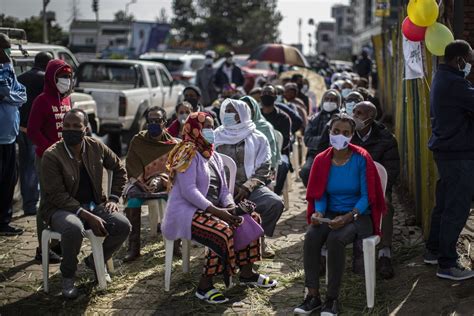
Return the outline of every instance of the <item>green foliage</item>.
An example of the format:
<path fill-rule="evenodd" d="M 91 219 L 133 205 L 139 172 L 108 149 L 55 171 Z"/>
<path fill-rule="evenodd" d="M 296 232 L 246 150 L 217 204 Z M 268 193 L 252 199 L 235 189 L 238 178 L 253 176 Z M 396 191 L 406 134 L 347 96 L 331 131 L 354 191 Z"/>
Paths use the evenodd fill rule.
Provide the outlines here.
<path fill-rule="evenodd" d="M 173 0 L 173 6 L 174 16 L 172 24 L 177 33 L 178 41 L 206 41 L 209 46 L 224 45 L 230 47 L 239 48 L 242 50 L 250 50 L 263 43 L 274 42 L 278 40 L 279 35 L 278 26 L 282 19 L 282 15 L 277 10 L 276 0 L 249 0 L 245 1 L 237 0 L 224 1 L 212 0 Z"/>
<path fill-rule="evenodd" d="M 135 20 L 134 16 L 131 14 L 127 15 L 125 11 L 123 10 L 118 10 L 114 15 L 114 21 L 119 22 L 131 22 Z"/>
<path fill-rule="evenodd" d="M 41 43 L 43 40 L 43 22 L 41 17 L 37 16 L 33 16 L 24 20 L 20 20 L 14 17 L 3 15 L 5 14 L 0 14 L 0 27 L 8 27 L 24 29 L 27 35 L 28 42 L 32 42 Z M 63 33 L 62 29 L 59 25 L 55 24 L 56 25 L 49 25 L 48 28 L 49 43 L 54 44 L 59 44 L 63 45 L 67 44 L 67 35 Z"/>

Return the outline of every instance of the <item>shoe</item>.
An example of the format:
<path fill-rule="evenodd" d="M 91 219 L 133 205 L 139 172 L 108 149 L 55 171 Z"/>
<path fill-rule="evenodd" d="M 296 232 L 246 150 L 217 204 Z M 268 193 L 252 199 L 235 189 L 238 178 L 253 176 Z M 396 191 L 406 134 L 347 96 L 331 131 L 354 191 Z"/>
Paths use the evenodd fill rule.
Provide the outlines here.
<path fill-rule="evenodd" d="M 294 314 L 304 315 L 308 315 L 312 313 L 313 311 L 318 309 L 321 308 L 321 300 L 319 297 L 315 297 L 308 294 L 304 300 L 305 301 L 293 310 Z"/>
<path fill-rule="evenodd" d="M 49 263 L 52 264 L 57 264 L 61 262 L 61 257 L 53 251 L 50 249 L 48 253 L 49 255 Z M 42 252 L 37 246 L 36 251 L 35 260 L 41 262 L 42 262 Z"/>
<path fill-rule="evenodd" d="M 2 226 L 0 229 L 0 236 L 15 236 L 22 235 L 24 231 L 23 229 L 13 227 L 7 224 L 7 225 Z"/>
<path fill-rule="evenodd" d="M 338 312 L 338 301 L 337 299 L 327 298 L 321 309 L 321 316 L 337 316 Z"/>
<path fill-rule="evenodd" d="M 221 304 L 225 303 L 229 301 L 229 299 L 224 296 L 225 295 L 213 287 L 209 288 L 211 289 L 203 290 L 199 289 L 195 292 L 195 296 L 201 300 L 202 300 L 210 304 Z"/>
<path fill-rule="evenodd" d="M 126 208 L 125 211 L 126 216 L 131 223 L 132 229 L 129 235 L 128 240 L 129 245 L 127 253 L 122 262 L 130 262 L 136 260 L 140 255 L 140 249 L 141 245 L 140 240 L 141 218 L 141 208 Z"/>
<path fill-rule="evenodd" d="M 74 278 L 63 278 L 62 281 L 62 295 L 67 298 L 69 299 L 73 299 L 77 298 L 78 294 L 78 289 L 75 287 L 74 282 Z"/>
<path fill-rule="evenodd" d="M 357 240 L 353 242 L 353 252 L 352 269 L 353 273 L 360 275 L 365 275 L 364 270 L 365 272 L 364 266 L 363 247 L 361 238 Z"/>
<path fill-rule="evenodd" d="M 423 256 L 423 260 L 425 264 L 432 265 L 437 265 L 438 263 L 438 254 L 433 252 L 429 250 L 427 250 Z"/>
<path fill-rule="evenodd" d="M 436 276 L 440 278 L 458 281 L 465 280 L 472 278 L 474 278 L 474 271 L 465 269 L 461 267 L 456 266 L 456 267 L 447 268 L 447 269 L 438 268 L 436 275 Z"/>
<path fill-rule="evenodd" d="M 380 276 L 384 279 L 390 279 L 394 277 L 394 270 L 392 266 L 391 259 L 391 258 L 384 256 L 383 256 L 378 259 L 379 271 Z"/>

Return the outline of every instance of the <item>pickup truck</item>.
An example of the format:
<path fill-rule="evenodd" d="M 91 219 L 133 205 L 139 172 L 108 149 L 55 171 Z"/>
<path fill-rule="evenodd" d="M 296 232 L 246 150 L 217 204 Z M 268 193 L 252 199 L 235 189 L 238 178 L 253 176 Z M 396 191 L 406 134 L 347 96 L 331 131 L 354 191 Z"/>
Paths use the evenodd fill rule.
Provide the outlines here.
<path fill-rule="evenodd" d="M 176 105 L 181 99 L 184 86 L 178 82 L 174 82 L 168 71 L 161 63 L 135 60 L 92 60 L 81 63 L 77 72 L 76 86 L 75 91 L 89 93 L 94 99 L 98 106 L 98 115 L 101 126 L 101 134 L 108 134 L 115 139 L 119 134 L 125 143 L 129 142 L 134 135 L 145 127 L 146 123 L 144 115 L 147 109 L 154 106 L 163 107 L 171 115 L 174 111 Z"/>

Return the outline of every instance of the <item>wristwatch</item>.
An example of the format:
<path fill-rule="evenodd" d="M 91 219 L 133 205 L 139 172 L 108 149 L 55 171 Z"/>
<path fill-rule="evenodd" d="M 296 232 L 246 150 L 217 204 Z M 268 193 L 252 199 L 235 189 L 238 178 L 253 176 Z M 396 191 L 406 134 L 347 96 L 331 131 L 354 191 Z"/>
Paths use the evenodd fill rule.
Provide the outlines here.
<path fill-rule="evenodd" d="M 353 221 L 357 221 L 359 214 L 359 212 L 355 210 L 354 210 L 350 213 L 352 213 Z"/>

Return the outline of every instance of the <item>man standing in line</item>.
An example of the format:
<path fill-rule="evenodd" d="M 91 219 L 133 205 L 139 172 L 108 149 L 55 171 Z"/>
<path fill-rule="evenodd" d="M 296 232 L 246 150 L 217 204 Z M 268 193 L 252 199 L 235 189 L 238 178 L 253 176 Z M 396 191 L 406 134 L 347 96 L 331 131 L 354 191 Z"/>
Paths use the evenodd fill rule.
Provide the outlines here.
<path fill-rule="evenodd" d="M 207 107 L 211 105 L 218 97 L 217 91 L 214 82 L 215 73 L 213 67 L 214 55 L 214 51 L 207 51 L 205 55 L 205 59 L 203 67 L 197 71 L 196 78 L 196 86 L 201 90 L 202 94 L 201 100 L 204 106 Z"/>
<path fill-rule="evenodd" d="M 474 271 L 466 270 L 459 266 L 457 261 L 458 257 L 456 246 L 459 236 L 467 221 L 470 211 L 470 207 L 474 191 L 474 88 L 469 81 L 465 79 L 469 74 L 471 69 L 471 63 L 474 58 L 472 48 L 466 41 L 456 40 L 448 45 L 445 50 L 444 64 L 439 65 L 433 80 L 430 94 L 432 134 L 428 145 L 434 156 L 438 171 L 439 178 L 436 187 L 436 204 L 431 217 L 431 228 L 429 238 L 426 244 L 427 251 L 424 256 L 424 262 L 428 264 L 438 264 L 438 269 L 436 275 L 441 278 L 453 280 L 464 280 L 474 277 Z"/>
<path fill-rule="evenodd" d="M 14 191 L 17 180 L 17 170 L 15 141 L 19 131 L 19 109 L 27 100 L 26 90 L 24 86 L 19 83 L 16 77 L 10 56 L 11 50 L 10 38 L 7 35 L 0 33 L 0 135 L 0 235 L 11 236 L 22 234 L 24 230 L 10 226 L 12 215 L 12 206 Z"/>

